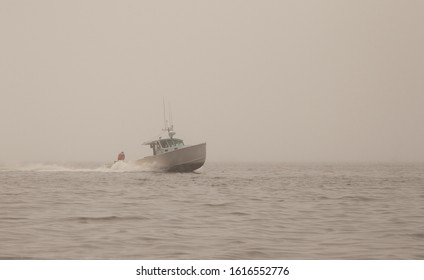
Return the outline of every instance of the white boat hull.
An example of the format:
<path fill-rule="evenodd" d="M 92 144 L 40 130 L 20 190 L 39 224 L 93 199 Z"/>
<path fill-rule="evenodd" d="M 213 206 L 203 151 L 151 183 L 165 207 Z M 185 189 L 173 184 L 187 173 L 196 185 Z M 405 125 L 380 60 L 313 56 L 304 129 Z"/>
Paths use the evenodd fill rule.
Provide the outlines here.
<path fill-rule="evenodd" d="M 206 159 L 206 143 L 196 145 L 188 146 L 164 153 L 146 157 L 138 160 L 134 163 L 141 165 L 147 165 L 154 169 L 170 172 L 191 172 L 201 167 L 204 163 Z"/>

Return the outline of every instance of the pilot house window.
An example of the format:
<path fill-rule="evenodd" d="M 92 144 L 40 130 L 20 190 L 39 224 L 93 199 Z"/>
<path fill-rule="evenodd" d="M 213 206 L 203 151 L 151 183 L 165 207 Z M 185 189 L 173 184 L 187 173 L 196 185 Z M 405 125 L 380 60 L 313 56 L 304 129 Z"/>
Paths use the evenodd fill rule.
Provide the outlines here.
<path fill-rule="evenodd" d="M 162 147 L 163 148 L 167 148 L 168 146 L 168 144 L 166 140 L 161 140 L 160 143 Z"/>

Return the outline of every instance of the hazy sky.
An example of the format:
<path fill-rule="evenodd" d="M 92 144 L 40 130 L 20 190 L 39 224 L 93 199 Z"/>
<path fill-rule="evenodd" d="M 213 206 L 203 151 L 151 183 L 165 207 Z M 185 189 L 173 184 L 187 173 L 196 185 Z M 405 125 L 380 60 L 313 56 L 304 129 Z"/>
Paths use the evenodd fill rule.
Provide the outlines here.
<path fill-rule="evenodd" d="M 159 133 L 163 125 L 162 97 L 171 102 L 176 134 L 188 144 L 207 142 L 207 161 L 424 161 L 424 0 L 397 1 L 350 0 L 278 1 L 198 1 L 82 0 L 64 1 L 0 0 L 0 162 L 19 161 L 112 161 L 122 149 L 130 160 L 151 154 L 150 149 L 140 145 Z"/>

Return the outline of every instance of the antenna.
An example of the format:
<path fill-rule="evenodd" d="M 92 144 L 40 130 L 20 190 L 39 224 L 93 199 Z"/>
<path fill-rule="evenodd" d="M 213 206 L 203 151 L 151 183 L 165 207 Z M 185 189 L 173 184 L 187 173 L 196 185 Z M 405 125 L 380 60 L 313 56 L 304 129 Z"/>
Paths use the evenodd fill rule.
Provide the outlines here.
<path fill-rule="evenodd" d="M 163 111 L 164 117 L 164 126 L 163 131 L 167 131 L 170 138 L 172 139 L 175 134 L 174 130 L 173 132 L 172 116 L 172 114 L 171 110 L 169 114 L 170 122 L 170 126 L 168 126 L 168 122 L 166 118 L 166 113 L 165 100 L 163 96 L 163 107 L 164 113 Z M 170 102 L 169 104 L 168 103 L 170 109 Z"/>
<path fill-rule="evenodd" d="M 162 129 L 166 131 L 168 128 L 166 117 L 166 113 L 165 102 L 164 96 L 163 99 L 163 107 L 164 123 L 164 129 Z"/>
<path fill-rule="evenodd" d="M 172 111 L 171 104 L 169 101 L 168 105 L 169 111 L 169 121 L 170 129 L 173 130 L 173 126 Z"/>

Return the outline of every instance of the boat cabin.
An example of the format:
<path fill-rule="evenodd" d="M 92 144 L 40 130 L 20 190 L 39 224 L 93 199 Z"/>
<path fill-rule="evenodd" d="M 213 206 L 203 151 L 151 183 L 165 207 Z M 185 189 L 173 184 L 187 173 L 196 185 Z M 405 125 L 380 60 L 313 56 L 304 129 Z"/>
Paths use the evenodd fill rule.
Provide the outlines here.
<path fill-rule="evenodd" d="M 149 145 L 153 150 L 153 155 L 155 155 L 177 150 L 184 147 L 184 143 L 183 140 L 175 138 L 169 138 L 165 139 L 161 139 L 153 141 L 144 144 Z"/>

